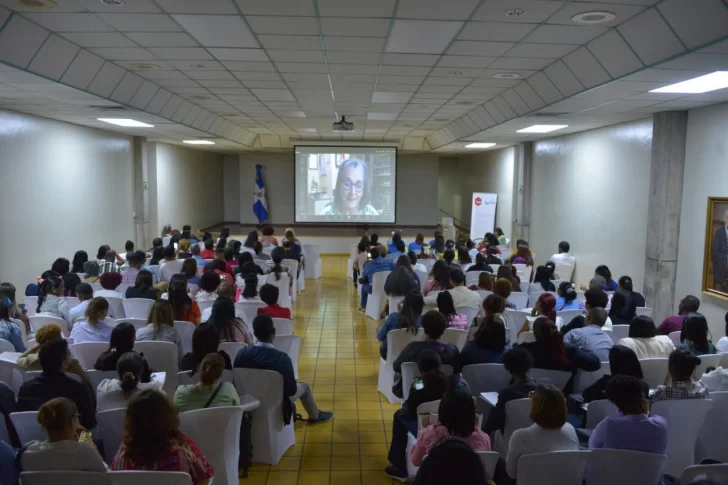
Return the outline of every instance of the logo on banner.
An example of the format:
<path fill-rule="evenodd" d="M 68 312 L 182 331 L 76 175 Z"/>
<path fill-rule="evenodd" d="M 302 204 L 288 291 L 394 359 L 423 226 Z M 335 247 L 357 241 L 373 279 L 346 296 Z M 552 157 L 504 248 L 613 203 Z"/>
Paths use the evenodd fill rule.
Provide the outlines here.
<path fill-rule="evenodd" d="M 482 199 L 480 197 L 476 197 L 474 201 L 474 202 L 476 206 L 480 206 L 482 203 Z"/>

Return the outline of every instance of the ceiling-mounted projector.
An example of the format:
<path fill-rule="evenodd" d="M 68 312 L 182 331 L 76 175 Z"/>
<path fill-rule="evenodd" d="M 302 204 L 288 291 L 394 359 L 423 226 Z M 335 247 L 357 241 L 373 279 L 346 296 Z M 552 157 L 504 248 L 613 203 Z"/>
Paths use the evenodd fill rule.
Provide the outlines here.
<path fill-rule="evenodd" d="M 341 121 L 332 123 L 332 131 L 337 132 L 354 132 L 354 124 L 346 121 L 345 116 L 342 116 Z"/>

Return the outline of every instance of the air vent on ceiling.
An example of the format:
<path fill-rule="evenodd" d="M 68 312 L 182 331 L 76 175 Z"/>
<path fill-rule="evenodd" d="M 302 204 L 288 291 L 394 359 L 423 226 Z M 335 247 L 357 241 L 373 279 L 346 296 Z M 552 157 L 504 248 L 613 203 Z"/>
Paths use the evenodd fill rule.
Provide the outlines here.
<path fill-rule="evenodd" d="M 94 109 L 99 111 L 112 112 L 127 111 L 129 110 L 125 107 L 121 106 L 89 106 L 89 108 Z"/>
<path fill-rule="evenodd" d="M 564 116 L 568 115 L 570 113 L 564 112 L 541 112 L 525 116 L 525 118 L 550 118 Z"/>

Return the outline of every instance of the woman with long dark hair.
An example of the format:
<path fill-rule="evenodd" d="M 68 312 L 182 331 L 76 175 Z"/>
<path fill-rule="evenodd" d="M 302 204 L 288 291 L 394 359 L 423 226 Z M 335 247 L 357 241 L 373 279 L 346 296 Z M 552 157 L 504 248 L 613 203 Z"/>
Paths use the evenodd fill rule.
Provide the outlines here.
<path fill-rule="evenodd" d="M 444 315 L 448 323 L 448 327 L 463 330 L 468 330 L 471 322 L 468 322 L 466 314 L 457 314 L 452 296 L 449 291 L 444 291 L 437 294 L 437 300 L 438 311 Z"/>
<path fill-rule="evenodd" d="M 207 322 L 212 325 L 217 330 L 217 334 L 220 341 L 242 342 L 252 346 L 253 340 L 247 327 L 235 314 L 235 306 L 231 299 L 222 297 L 216 300 L 212 307 L 211 315 Z"/>
<path fill-rule="evenodd" d="M 633 283 L 631 277 L 627 276 L 621 276 L 618 281 L 618 286 L 619 290 L 627 291 L 630 295 L 636 307 L 646 307 L 646 301 L 643 295 L 633 290 Z"/>
<path fill-rule="evenodd" d="M 613 325 L 629 325 L 634 317 L 636 316 L 636 309 L 635 304 L 629 293 L 624 290 L 618 290 L 613 295 L 611 301 L 611 306 L 608 315 L 611 320 Z"/>
<path fill-rule="evenodd" d="M 88 253 L 82 250 L 78 250 L 74 255 L 71 268 L 72 273 L 80 274 L 84 274 L 84 265 L 88 260 Z"/>
<path fill-rule="evenodd" d="M 616 291 L 619 289 L 617 283 L 612 279 L 612 275 L 610 269 L 605 265 L 599 265 L 595 270 L 595 275 L 603 277 L 606 281 L 606 285 L 604 289 L 606 291 Z"/>
<path fill-rule="evenodd" d="M 196 302 L 192 301 L 187 292 L 187 285 L 186 281 L 177 279 L 171 283 L 168 292 L 168 300 L 172 307 L 175 321 L 185 321 L 190 322 L 196 325 L 200 323 L 201 319 L 201 312 L 199 307 Z"/>
<path fill-rule="evenodd" d="M 579 369 L 589 372 L 598 370 L 601 365 L 599 358 L 591 352 L 563 342 L 563 338 L 553 321 L 546 317 L 542 316 L 535 320 L 533 327 L 535 341 L 519 345 L 529 351 L 534 359 L 534 368 L 548 369 L 575 372 Z"/>
<path fill-rule="evenodd" d="M 114 371 L 121 356 L 129 352 L 136 352 L 133 350 L 136 340 L 136 329 L 133 324 L 126 322 L 122 322 L 115 326 L 111 333 L 109 344 L 109 348 L 99 356 L 93 368 L 100 371 Z M 141 378 L 141 382 L 149 382 L 151 377 L 151 370 L 145 359 L 144 361 L 144 370 Z"/>
<path fill-rule="evenodd" d="M 249 232 L 246 239 L 244 243 L 244 247 L 246 248 L 247 252 L 253 252 L 255 243 L 258 241 L 258 230 L 254 230 Z"/>
<path fill-rule="evenodd" d="M 63 281 L 60 277 L 54 276 L 47 276 L 40 285 L 38 291 L 38 296 L 36 312 L 39 314 L 43 314 L 65 319 L 67 323 L 70 322 L 70 310 L 65 299 L 59 298 L 63 295 L 64 287 Z"/>
<path fill-rule="evenodd" d="M 423 295 L 426 296 L 431 292 L 437 292 L 451 289 L 452 287 L 449 276 L 450 269 L 445 261 L 441 260 L 437 260 L 433 266 L 429 276 L 432 277 L 424 284 L 423 291 Z"/>
<path fill-rule="evenodd" d="M 271 260 L 265 262 L 268 268 L 268 273 L 274 275 L 276 281 L 280 281 L 280 274 L 285 271 L 289 277 L 289 284 L 292 284 L 293 278 L 293 270 L 287 263 L 283 262 L 285 256 L 285 252 L 284 248 L 279 246 L 273 249 L 271 253 Z"/>
<path fill-rule="evenodd" d="M 333 193 L 334 201 L 325 207 L 322 215 L 379 215 L 378 211 L 370 205 L 371 195 L 371 182 L 368 174 L 369 170 L 365 162 L 357 159 L 349 159 L 342 162 L 338 169 L 336 183 Z"/>
<path fill-rule="evenodd" d="M 144 389 L 161 389 L 159 381 L 151 382 L 149 378 L 144 382 L 145 374 L 148 369 L 148 364 L 140 354 L 132 351 L 122 354 L 118 359 L 116 368 L 117 378 L 103 379 L 96 390 L 97 406 L 97 412 L 118 408 L 126 407 L 129 400 Z"/>
<path fill-rule="evenodd" d="M 400 329 L 405 329 L 416 335 L 417 329 L 421 327 L 422 313 L 424 306 L 424 300 L 421 294 L 417 292 L 406 295 L 401 305 L 401 309 L 397 312 L 390 313 L 386 320 L 377 331 L 377 339 L 381 342 L 380 349 L 380 354 L 385 360 L 387 355 L 387 335 L 390 331 Z"/>
<path fill-rule="evenodd" d="M 633 318 L 629 325 L 629 333 L 627 338 L 622 339 L 617 343 L 631 348 L 640 359 L 653 358 L 668 358 L 670 354 L 675 348 L 674 344 L 668 336 L 664 335 L 658 335 L 653 320 L 649 317 L 641 315 Z"/>
<path fill-rule="evenodd" d="M 717 350 L 710 338 L 710 332 L 708 326 L 707 319 L 701 313 L 692 313 L 687 315 L 683 323 L 683 328 L 681 334 L 681 344 L 677 345 L 675 349 L 687 349 L 697 356 L 708 354 L 716 354 Z"/>
<path fill-rule="evenodd" d="M 462 369 L 463 366 L 475 364 L 490 363 L 499 363 L 503 361 L 504 353 L 511 348 L 507 343 L 507 331 L 504 318 L 499 314 L 492 313 L 485 316 L 479 324 L 474 335 L 474 339 L 467 342 L 458 356 L 458 369 Z"/>
<path fill-rule="evenodd" d="M 575 310 L 580 310 L 580 305 L 577 299 L 577 293 L 572 284 L 568 282 L 561 282 L 557 290 L 558 296 L 556 303 L 556 311 Z"/>
<path fill-rule="evenodd" d="M 645 398 L 649 397 L 649 386 L 643 380 L 644 377 L 640 362 L 633 350 L 622 345 L 614 345 L 609 352 L 609 356 L 610 374 L 602 376 L 600 379 L 583 391 L 582 396 L 584 402 L 589 402 L 602 399 L 607 399 L 606 392 L 607 384 L 612 377 L 618 375 L 624 375 L 637 378 L 641 381 Z"/>
<path fill-rule="evenodd" d="M 230 356 L 224 351 L 218 350 L 220 341 L 217 330 L 212 322 L 204 322 L 195 328 L 192 337 L 192 352 L 185 354 L 181 360 L 180 367 L 180 371 L 189 371 L 189 376 L 194 377 L 202 361 L 208 354 L 217 353 L 223 357 L 225 364 L 225 369 L 232 370 L 232 360 L 236 356 Z"/>
<path fill-rule="evenodd" d="M 551 281 L 551 272 L 547 266 L 539 266 L 536 271 L 533 281 L 528 288 L 528 293 L 541 292 L 553 292 L 557 290 L 554 285 Z"/>
<path fill-rule="evenodd" d="M 22 337 L 23 333 L 18 325 L 10 320 L 12 318 L 13 304 L 9 298 L 2 296 L 0 299 L 0 338 L 13 344 L 16 352 L 26 352 L 26 346 Z"/>

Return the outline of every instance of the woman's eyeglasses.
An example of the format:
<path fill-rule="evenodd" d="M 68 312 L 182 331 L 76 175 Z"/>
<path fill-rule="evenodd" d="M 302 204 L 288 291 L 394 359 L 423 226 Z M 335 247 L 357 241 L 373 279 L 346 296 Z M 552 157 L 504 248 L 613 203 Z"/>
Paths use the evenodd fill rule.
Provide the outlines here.
<path fill-rule="evenodd" d="M 350 190 L 354 189 L 358 192 L 362 192 L 364 187 L 363 188 L 363 184 L 361 181 L 354 183 L 348 180 L 347 180 L 343 182 L 343 186 L 346 190 Z"/>

